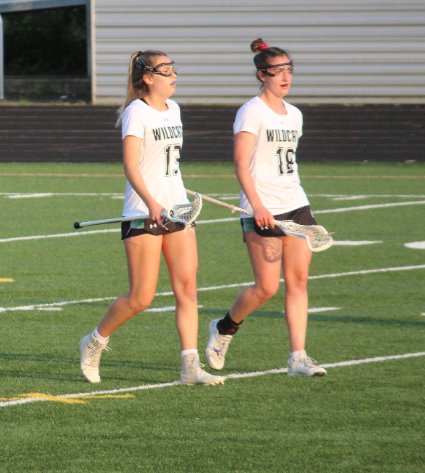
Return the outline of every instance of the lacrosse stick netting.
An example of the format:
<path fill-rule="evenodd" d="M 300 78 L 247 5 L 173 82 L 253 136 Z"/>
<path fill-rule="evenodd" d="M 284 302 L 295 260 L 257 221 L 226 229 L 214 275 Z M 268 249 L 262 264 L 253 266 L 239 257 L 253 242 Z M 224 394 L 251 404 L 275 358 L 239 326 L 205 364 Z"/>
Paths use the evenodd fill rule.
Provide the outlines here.
<path fill-rule="evenodd" d="M 305 239 L 310 250 L 317 252 L 324 251 L 333 245 L 333 239 L 323 226 L 317 225 L 301 225 L 291 221 L 275 221 L 273 222 L 282 229 L 286 235 L 292 236 Z"/>
<path fill-rule="evenodd" d="M 186 228 L 189 228 L 195 220 L 199 214 L 202 208 L 202 199 L 201 194 L 195 193 L 195 197 L 193 203 L 175 205 L 176 206 L 164 213 L 164 217 L 170 221 L 184 223 Z"/>
<path fill-rule="evenodd" d="M 323 251 L 333 245 L 333 239 L 323 226 L 316 225 L 308 226 L 300 225 L 290 221 L 280 221 L 274 220 L 275 225 L 279 226 L 285 234 L 291 236 L 305 240 L 309 248 L 314 252 L 318 252 Z M 229 209 L 233 212 L 238 212 L 253 217 L 252 214 L 245 210 L 235 206 L 201 194 L 199 194 L 204 200 Z M 196 193 L 187 189 L 186 192 L 190 195 L 195 195 Z"/>

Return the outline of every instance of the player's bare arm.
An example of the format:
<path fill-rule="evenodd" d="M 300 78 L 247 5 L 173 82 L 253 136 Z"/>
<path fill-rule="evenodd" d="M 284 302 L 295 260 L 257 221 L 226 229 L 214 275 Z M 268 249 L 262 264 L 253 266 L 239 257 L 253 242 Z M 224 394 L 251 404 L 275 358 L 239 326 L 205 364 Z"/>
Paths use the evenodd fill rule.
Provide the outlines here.
<path fill-rule="evenodd" d="M 160 226 L 166 228 L 163 224 L 161 213 L 165 211 L 164 207 L 156 201 L 149 192 L 142 176 L 139 170 L 139 158 L 143 140 L 139 137 L 128 135 L 123 140 L 123 152 L 124 174 L 133 188 L 149 208 L 150 216 L 153 220 L 157 221 Z"/>
<path fill-rule="evenodd" d="M 256 190 L 251 173 L 249 168 L 249 164 L 257 137 L 254 134 L 246 132 L 239 132 L 234 137 L 234 154 L 235 172 L 240 184 L 248 199 L 253 209 L 256 222 L 259 226 L 274 228 L 273 215 L 264 206 Z"/>

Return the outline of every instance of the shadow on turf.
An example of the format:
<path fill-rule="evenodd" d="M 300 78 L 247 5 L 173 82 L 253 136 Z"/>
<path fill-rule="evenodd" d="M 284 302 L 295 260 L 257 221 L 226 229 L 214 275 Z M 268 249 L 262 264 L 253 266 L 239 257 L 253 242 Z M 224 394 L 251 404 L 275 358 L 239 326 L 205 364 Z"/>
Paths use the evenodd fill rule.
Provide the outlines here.
<path fill-rule="evenodd" d="M 363 317 L 344 315 L 337 315 L 334 313 L 328 315 L 323 313 L 317 314 L 312 313 L 308 315 L 309 321 L 328 322 L 328 321 L 353 324 L 388 325 L 414 327 L 425 327 L 425 320 L 405 320 L 385 318 L 375 318 L 363 316 Z M 250 318 L 261 318 L 284 319 L 284 315 L 282 312 L 270 311 L 257 311 L 247 316 Z M 204 309 L 199 313 L 215 317 L 224 317 L 224 310 Z"/>
<path fill-rule="evenodd" d="M 398 326 L 415 327 L 425 327 L 425 321 L 417 320 L 406 320 L 383 318 L 362 317 L 345 315 L 337 315 L 315 314 L 313 313 L 308 315 L 309 321 L 326 322 L 334 322 L 355 324 L 368 325 Z M 277 312 L 260 312 L 252 314 L 252 316 L 258 318 L 282 318 L 284 314 Z"/>
<path fill-rule="evenodd" d="M 318 314 L 309 314 L 309 320 L 312 321 L 325 322 L 329 321 L 345 323 L 358 324 L 362 324 L 390 326 L 420 327 L 425 328 L 425 321 L 406 320 L 383 318 L 360 317 L 352 316 L 345 316 Z"/>
<path fill-rule="evenodd" d="M 8 361 L 27 363 L 42 363 L 43 369 L 38 370 L 33 368 L 28 370 L 24 367 L 13 370 L 2 369 L 1 373 L 3 377 L 20 377 L 41 379 L 70 380 L 75 380 L 85 382 L 80 372 L 78 358 L 64 357 L 45 355 L 33 355 L 5 353 L 0 353 L 0 363 Z M 153 382 L 152 377 L 140 376 L 145 371 L 158 371 L 178 373 L 180 369 L 177 357 L 175 363 L 165 364 L 138 361 L 114 360 L 108 359 L 105 356 L 102 362 L 102 368 L 119 368 L 122 370 L 132 370 L 125 377 L 108 375 L 108 381 L 130 381 L 135 379 L 139 382 Z M 73 369 L 71 377 L 69 372 L 63 372 L 64 364 Z M 60 365 L 56 370 L 52 364 Z M 159 380 L 156 382 L 164 382 Z"/>

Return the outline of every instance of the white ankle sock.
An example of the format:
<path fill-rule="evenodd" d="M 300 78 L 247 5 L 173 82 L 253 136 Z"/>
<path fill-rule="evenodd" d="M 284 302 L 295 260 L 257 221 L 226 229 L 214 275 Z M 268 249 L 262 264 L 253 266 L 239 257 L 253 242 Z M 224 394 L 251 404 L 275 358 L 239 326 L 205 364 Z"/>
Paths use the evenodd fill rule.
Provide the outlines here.
<path fill-rule="evenodd" d="M 290 359 L 291 361 L 295 358 L 300 354 L 301 350 L 297 351 L 295 351 L 290 354 Z"/>
<path fill-rule="evenodd" d="M 183 350 L 181 351 L 181 355 L 182 359 L 185 355 L 192 353 L 198 354 L 198 350 L 196 349 L 185 349 L 187 350 Z"/>
<path fill-rule="evenodd" d="M 94 337 L 100 342 L 103 344 L 107 344 L 109 340 L 109 337 L 104 337 L 99 334 L 97 328 L 92 332 Z"/>

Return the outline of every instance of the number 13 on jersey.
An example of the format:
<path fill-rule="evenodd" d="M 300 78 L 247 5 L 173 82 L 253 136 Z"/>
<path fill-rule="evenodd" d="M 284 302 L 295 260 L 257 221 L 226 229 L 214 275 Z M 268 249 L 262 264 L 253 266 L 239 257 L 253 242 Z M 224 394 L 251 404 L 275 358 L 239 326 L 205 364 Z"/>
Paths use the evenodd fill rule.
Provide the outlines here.
<path fill-rule="evenodd" d="M 165 158 L 165 177 L 176 176 L 179 174 L 179 162 L 180 158 L 181 146 L 177 144 L 173 145 L 167 145 L 164 150 Z"/>
<path fill-rule="evenodd" d="M 294 172 L 295 154 L 295 150 L 292 148 L 288 148 L 278 147 L 276 153 L 278 161 L 278 175 L 286 175 L 293 174 Z"/>

